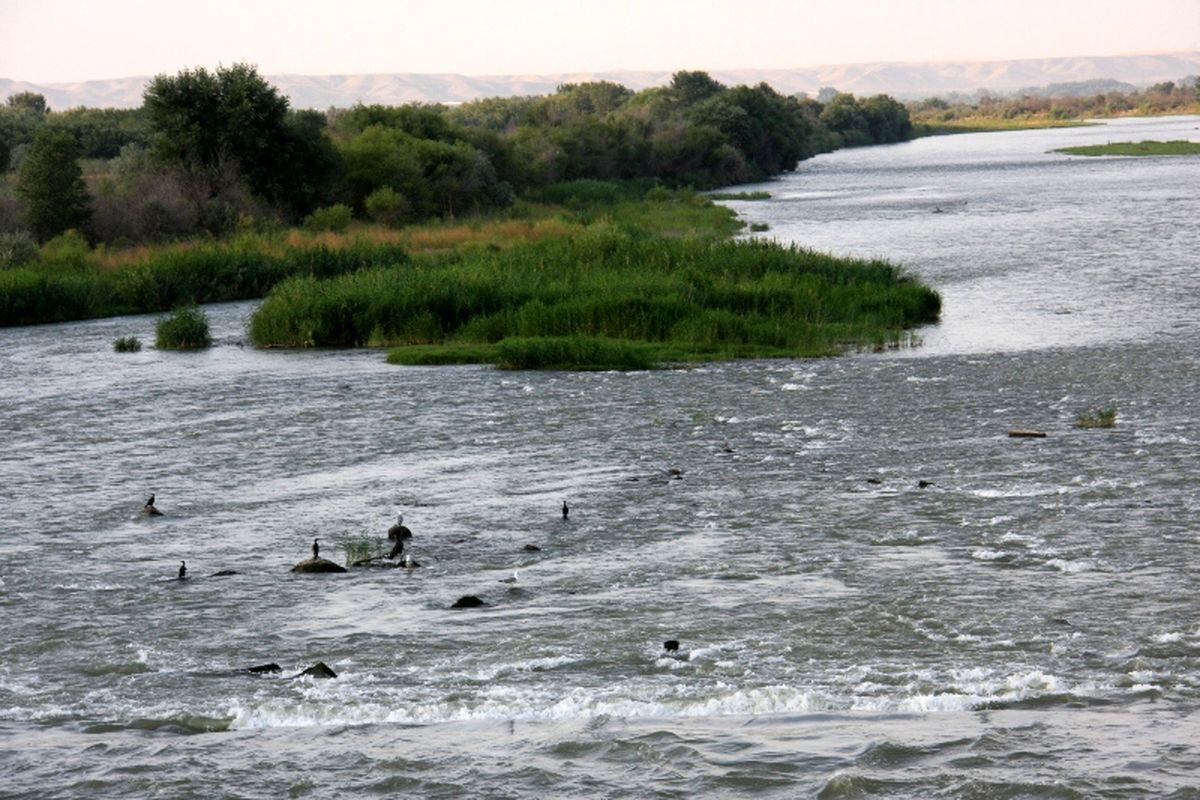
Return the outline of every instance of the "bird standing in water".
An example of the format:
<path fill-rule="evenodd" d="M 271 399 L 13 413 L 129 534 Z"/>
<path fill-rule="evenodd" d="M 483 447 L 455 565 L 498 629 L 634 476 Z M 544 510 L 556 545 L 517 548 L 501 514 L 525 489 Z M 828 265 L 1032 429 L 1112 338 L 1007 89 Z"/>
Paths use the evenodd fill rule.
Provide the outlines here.
<path fill-rule="evenodd" d="M 181 565 L 178 572 L 178 578 L 181 580 L 186 578 L 187 569 L 186 566 L 186 561 L 181 561 Z"/>
<path fill-rule="evenodd" d="M 315 538 L 312 547 L 313 558 L 315 559 L 319 558 L 319 547 L 318 540 Z"/>
<path fill-rule="evenodd" d="M 569 513 L 569 508 L 567 502 L 564 500 L 562 504 L 562 517 L 565 521 L 568 517 Z"/>

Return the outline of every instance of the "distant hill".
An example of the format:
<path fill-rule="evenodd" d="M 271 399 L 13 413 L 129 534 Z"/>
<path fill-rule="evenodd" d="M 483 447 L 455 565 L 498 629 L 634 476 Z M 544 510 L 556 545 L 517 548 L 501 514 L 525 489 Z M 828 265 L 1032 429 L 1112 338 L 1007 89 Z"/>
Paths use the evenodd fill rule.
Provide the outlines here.
<path fill-rule="evenodd" d="M 999 94 L 1018 91 L 1025 87 L 1100 81 L 1144 86 L 1200 73 L 1200 51 L 1124 56 L 1054 58 L 980 62 L 935 62 L 850 64 L 779 70 L 710 70 L 711 76 L 728 85 L 766 83 L 785 94 L 804 92 L 814 96 L 825 86 L 863 95 L 888 93 L 900 99 L 916 99 L 952 93 L 971 93 L 982 89 Z M 459 103 L 483 97 L 548 94 L 562 83 L 602 80 L 614 81 L 635 90 L 669 83 L 672 71 L 613 71 L 540 75 L 474 76 L 451 74 L 385 74 L 316 76 L 294 75 L 265 76 L 291 99 L 293 107 L 323 109 L 332 106 L 347 107 L 358 102 L 394 105 L 417 102 L 430 103 Z M 0 98 L 23 90 L 42 93 L 54 110 L 76 107 L 138 107 L 150 75 L 125 78 L 68 83 L 37 84 L 0 78 Z"/>

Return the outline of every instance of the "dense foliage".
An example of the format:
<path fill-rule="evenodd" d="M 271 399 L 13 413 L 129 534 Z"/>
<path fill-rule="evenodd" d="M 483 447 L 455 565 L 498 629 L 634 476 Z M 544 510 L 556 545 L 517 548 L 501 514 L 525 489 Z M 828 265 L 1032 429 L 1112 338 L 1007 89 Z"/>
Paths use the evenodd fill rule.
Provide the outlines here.
<path fill-rule="evenodd" d="M 322 210 L 347 206 L 354 218 L 395 226 L 504 209 L 522 197 L 540 197 L 566 181 L 634 182 L 639 194 L 654 184 L 701 189 L 766 178 L 794 168 L 800 160 L 836 147 L 897 141 L 910 135 L 906 109 L 885 96 L 861 100 L 840 94 L 829 104 L 781 95 L 766 85 L 726 87 L 702 72 L 677 72 L 668 86 L 635 92 L 612 82 L 565 84 L 549 96 L 483 99 L 455 107 L 416 104 L 398 107 L 360 105 L 326 112 L 297 111 L 248 64 L 209 69 L 197 68 L 155 77 L 145 89 L 143 108 L 126 111 L 84 108 L 55 112 L 38 93 L 14 94 L 0 110 L 0 172 L 28 161 L 38 132 L 54 130 L 72 139 L 90 197 L 91 214 L 71 222 L 93 243 L 126 244 L 154 242 L 298 223 L 315 213 L 314 226 L 339 221 Z M 0 182 L 0 234 L 23 229 L 24 203 Z"/>
<path fill-rule="evenodd" d="M 66 133 L 50 128 L 44 128 L 38 132 L 17 176 L 16 190 L 25 202 L 25 221 L 28 229 L 39 242 L 48 240 L 69 229 L 86 225 L 91 215 L 89 199 L 77 158 L 78 151 L 74 140 Z"/>
<path fill-rule="evenodd" d="M 952 132 L 965 129 L 1015 126 L 1024 123 L 1042 124 L 1050 122 L 1133 114 L 1144 115 L 1200 113 L 1200 79 L 1161 82 L 1142 90 L 1124 91 L 1112 88 L 1102 91 L 1082 91 L 1089 87 L 1086 83 L 1062 85 L 1056 95 L 1021 94 L 1009 97 L 1002 97 L 984 93 L 974 97 L 942 98 L 936 97 L 909 104 L 908 109 L 915 127 L 922 133 Z"/>

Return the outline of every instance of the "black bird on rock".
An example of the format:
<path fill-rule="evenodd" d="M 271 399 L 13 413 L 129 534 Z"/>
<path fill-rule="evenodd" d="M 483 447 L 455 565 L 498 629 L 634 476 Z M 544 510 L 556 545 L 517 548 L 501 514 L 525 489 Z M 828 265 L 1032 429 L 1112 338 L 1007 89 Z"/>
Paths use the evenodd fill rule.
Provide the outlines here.
<path fill-rule="evenodd" d="M 181 580 L 186 578 L 187 569 L 186 566 L 186 561 L 181 561 L 181 565 L 178 571 L 178 578 Z"/>
<path fill-rule="evenodd" d="M 144 514 L 152 516 L 161 515 L 163 514 L 155 506 L 155 494 L 152 493 L 146 502 L 142 510 Z"/>
<path fill-rule="evenodd" d="M 319 558 L 319 547 L 318 540 L 315 538 L 312 546 L 312 550 L 313 558 L 315 559 Z"/>
<path fill-rule="evenodd" d="M 562 517 L 565 521 L 568 517 L 569 513 L 569 508 L 567 502 L 564 500 L 562 504 Z"/>

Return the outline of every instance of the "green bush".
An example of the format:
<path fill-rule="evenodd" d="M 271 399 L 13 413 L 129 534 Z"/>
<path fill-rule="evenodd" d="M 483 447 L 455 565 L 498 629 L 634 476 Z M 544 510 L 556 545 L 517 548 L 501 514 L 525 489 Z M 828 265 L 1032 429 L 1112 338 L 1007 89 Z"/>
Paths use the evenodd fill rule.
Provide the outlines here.
<path fill-rule="evenodd" d="M 85 268 L 87 257 L 90 251 L 87 241 L 77 230 L 71 229 L 62 233 L 43 244 L 41 251 L 43 263 L 48 267 L 52 267 L 81 270 Z"/>
<path fill-rule="evenodd" d="M 113 347 L 114 351 L 119 353 L 136 352 L 142 350 L 142 345 L 139 339 L 135 336 L 118 337 L 113 343 Z"/>
<path fill-rule="evenodd" d="M 332 206 L 317 209 L 303 219 L 303 225 L 305 229 L 316 232 L 329 231 L 340 232 L 348 228 L 352 220 L 352 211 L 347 205 L 338 203 Z"/>
<path fill-rule="evenodd" d="M 195 306 L 183 306 L 168 316 L 160 319 L 156 325 L 156 347 L 163 349 L 204 349 L 211 345 L 208 319 L 204 312 Z"/>
<path fill-rule="evenodd" d="M 383 187 L 369 194 L 365 199 L 364 206 L 368 216 L 374 221 L 381 224 L 393 226 L 399 226 L 409 219 L 412 212 L 411 203 L 403 196 L 390 187 Z"/>

